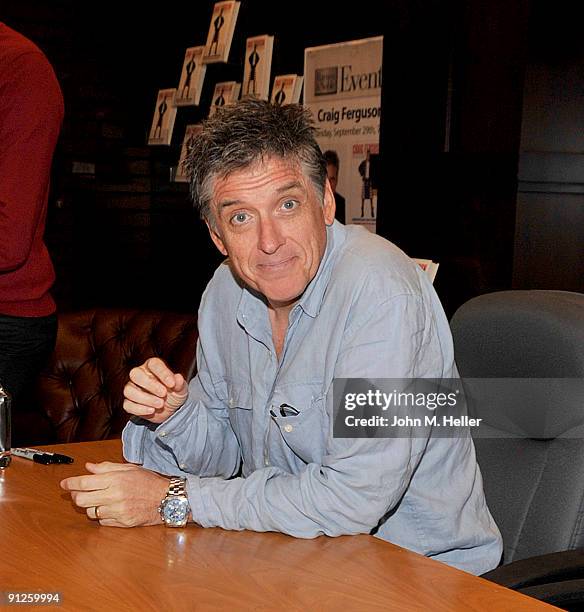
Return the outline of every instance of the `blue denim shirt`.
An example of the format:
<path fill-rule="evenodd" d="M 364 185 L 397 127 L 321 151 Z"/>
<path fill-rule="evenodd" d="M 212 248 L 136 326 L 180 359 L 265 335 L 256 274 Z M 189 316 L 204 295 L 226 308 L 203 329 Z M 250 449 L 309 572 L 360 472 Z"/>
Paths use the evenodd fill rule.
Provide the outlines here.
<path fill-rule="evenodd" d="M 332 437 L 332 384 L 334 378 L 451 378 L 457 376 L 448 322 L 431 284 L 419 267 L 391 243 L 356 226 L 345 227 L 337 222 L 327 230 L 327 248 L 317 274 L 292 310 L 280 360 L 276 357 L 266 303 L 235 280 L 227 263 L 218 268 L 203 297 L 199 314 L 198 374 L 190 383 L 188 401 L 159 427 L 134 418 L 123 432 L 125 458 L 162 473 L 185 475 L 193 520 L 202 525 L 238 530 L 277 531 L 304 538 L 369 533 L 378 527 L 376 536 L 476 574 L 496 567 L 502 552 L 501 537 L 485 503 L 482 482 L 470 434 L 457 438 L 429 438 L 341 439 Z M 299 410 L 298 415 L 282 417 L 278 409 L 283 402 Z M 242 476 L 233 478 L 242 465 Z"/>

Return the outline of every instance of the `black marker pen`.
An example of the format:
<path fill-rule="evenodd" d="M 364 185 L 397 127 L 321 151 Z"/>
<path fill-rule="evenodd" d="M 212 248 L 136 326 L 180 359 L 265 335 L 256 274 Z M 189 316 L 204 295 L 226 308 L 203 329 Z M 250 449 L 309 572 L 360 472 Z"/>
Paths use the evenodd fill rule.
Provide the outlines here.
<path fill-rule="evenodd" d="M 61 454 L 48 452 L 30 448 L 13 448 L 10 454 L 20 457 L 31 460 L 35 462 L 47 465 L 52 464 L 58 464 L 71 463 L 73 462 L 73 458 Z"/>

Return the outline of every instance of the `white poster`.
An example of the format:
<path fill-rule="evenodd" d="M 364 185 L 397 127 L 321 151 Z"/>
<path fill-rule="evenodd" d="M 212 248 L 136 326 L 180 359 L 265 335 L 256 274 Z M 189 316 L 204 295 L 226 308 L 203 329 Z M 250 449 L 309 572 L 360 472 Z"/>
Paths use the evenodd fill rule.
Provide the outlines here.
<path fill-rule="evenodd" d="M 379 139 L 381 104 L 382 58 L 383 36 L 305 49 L 304 92 L 304 104 L 312 110 L 317 130 L 317 139 L 323 151 L 331 150 L 336 152 L 340 161 L 338 175 L 337 192 L 346 200 L 345 223 L 361 224 L 372 232 L 376 231 L 378 181 L 379 177 Z"/>

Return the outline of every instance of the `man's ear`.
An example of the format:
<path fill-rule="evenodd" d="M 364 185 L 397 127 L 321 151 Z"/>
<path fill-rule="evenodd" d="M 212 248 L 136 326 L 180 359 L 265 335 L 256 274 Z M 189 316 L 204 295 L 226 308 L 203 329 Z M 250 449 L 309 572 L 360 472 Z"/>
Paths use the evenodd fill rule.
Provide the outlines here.
<path fill-rule="evenodd" d="M 328 227 L 333 224 L 335 217 L 336 205 L 333 191 L 328 178 L 325 182 L 324 198 L 323 205 L 323 214 L 325 223 Z"/>
<path fill-rule="evenodd" d="M 228 254 L 224 244 L 221 238 L 215 229 L 214 230 L 206 218 L 205 223 L 208 229 L 211 238 L 213 242 L 219 251 L 225 256 L 229 255 Z"/>

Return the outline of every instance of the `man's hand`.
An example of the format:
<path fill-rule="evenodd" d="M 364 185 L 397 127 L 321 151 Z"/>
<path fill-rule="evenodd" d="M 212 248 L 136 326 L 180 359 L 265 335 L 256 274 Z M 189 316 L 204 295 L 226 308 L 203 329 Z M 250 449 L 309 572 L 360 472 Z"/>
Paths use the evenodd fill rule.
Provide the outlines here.
<path fill-rule="evenodd" d="M 153 423 L 158 424 L 164 421 L 183 405 L 188 395 L 188 386 L 182 375 L 173 373 L 160 358 L 150 358 L 142 365 L 131 370 L 129 375 L 130 380 L 124 387 L 124 398 L 123 409 L 130 414 L 139 416 Z"/>
<path fill-rule="evenodd" d="M 103 462 L 101 463 L 86 463 L 86 468 L 91 474 L 67 478 L 61 481 L 60 487 L 71 492 L 71 498 L 76 505 L 86 509 L 87 516 L 105 526 L 128 527 L 163 524 L 158 511 L 158 506 L 168 491 L 169 479 L 134 464 Z"/>

